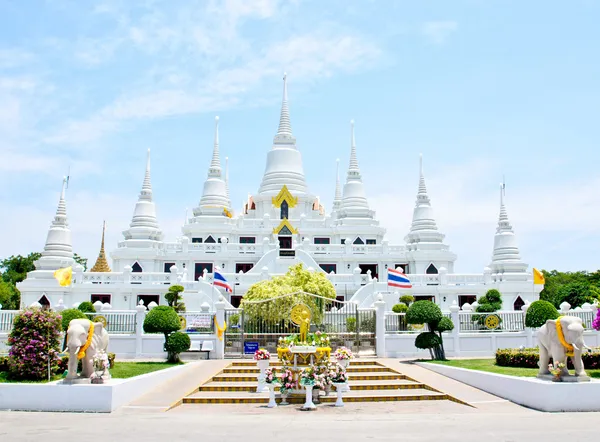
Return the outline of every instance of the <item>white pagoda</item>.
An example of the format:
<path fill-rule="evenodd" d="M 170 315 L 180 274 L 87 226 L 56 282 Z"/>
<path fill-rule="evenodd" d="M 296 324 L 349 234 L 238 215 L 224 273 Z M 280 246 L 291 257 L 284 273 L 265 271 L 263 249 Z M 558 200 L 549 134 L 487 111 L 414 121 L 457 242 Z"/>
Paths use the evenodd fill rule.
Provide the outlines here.
<path fill-rule="evenodd" d="M 63 185 L 56 216 L 50 227 L 42 258 L 36 264 L 36 269 L 19 285 L 23 306 L 36 302 L 53 307 L 59 303 L 68 306 L 85 301 L 100 302 L 116 309 L 132 309 L 141 303 L 165 304 L 164 295 L 171 283 L 185 286 L 184 299 L 189 311 L 211 310 L 221 295 L 235 307 L 252 284 L 286 272 L 289 266 L 301 262 L 308 268 L 324 272 L 335 286 L 339 300 L 356 302 L 360 307 L 370 307 L 381 292 L 389 308 L 398 302 L 399 295 L 410 293 L 418 299 L 432 299 L 446 310 L 453 304 L 471 303 L 492 287 L 502 292 L 505 310 L 519 310 L 524 303 L 538 299 L 542 286 L 533 284 L 533 276 L 520 256 L 515 234 L 508 218 L 501 188 L 500 214 L 490 264 L 479 274 L 454 274 L 454 264 L 457 257 L 444 242 L 444 234 L 439 231 L 425 183 L 421 157 L 418 187 L 412 223 L 402 245 L 390 245 L 368 202 L 359 165 L 353 121 L 350 134 L 350 160 L 343 189 L 338 172 L 332 210 L 328 213 L 306 183 L 301 155 L 292 131 L 287 93 L 287 83 L 284 75 L 282 104 L 278 130 L 268 153 L 264 174 L 258 190 L 244 202 L 242 211 L 234 215 L 229 194 L 227 170 L 223 171 L 220 155 L 218 117 L 216 119 L 213 152 L 200 201 L 182 227 L 182 235 L 173 242 L 165 241 L 158 222 L 152 194 L 149 150 L 143 183 L 129 228 L 123 231 L 124 238 L 111 253 L 112 271 L 104 256 L 104 239 L 96 266 L 89 271 L 74 263 Z M 392 289 L 387 286 L 388 268 L 403 269 L 414 286 L 410 289 Z M 53 277 L 54 270 L 73 265 L 73 284 L 62 288 Z M 212 285 L 213 272 L 217 267 L 234 290 L 228 293 Z"/>

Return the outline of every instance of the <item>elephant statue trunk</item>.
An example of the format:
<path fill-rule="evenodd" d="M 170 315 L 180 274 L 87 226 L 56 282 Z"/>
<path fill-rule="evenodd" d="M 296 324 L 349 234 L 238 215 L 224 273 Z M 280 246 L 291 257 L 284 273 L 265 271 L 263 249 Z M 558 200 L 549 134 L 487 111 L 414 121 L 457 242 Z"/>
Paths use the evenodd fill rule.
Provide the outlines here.
<path fill-rule="evenodd" d="M 102 323 L 94 323 L 87 319 L 74 319 L 69 324 L 67 332 L 67 347 L 69 354 L 68 373 L 66 377 L 67 382 L 76 379 L 88 379 L 94 374 L 93 365 L 93 357 L 100 351 L 107 351 L 109 340 L 109 336 Z M 80 375 L 77 374 L 78 364 L 79 359 L 82 361 L 82 370 Z"/>
<path fill-rule="evenodd" d="M 584 328 L 581 318 L 569 316 L 562 316 L 555 320 L 548 320 L 538 331 L 537 335 L 540 353 L 539 362 L 539 377 L 543 377 L 550 374 L 548 366 L 551 357 L 555 368 L 562 362 L 564 365 L 561 375 L 565 377 L 570 376 L 567 368 L 567 358 L 570 357 L 573 363 L 575 370 L 575 375 L 582 380 L 589 380 L 584 369 L 582 354 L 583 349 L 591 349 L 585 343 L 583 337 Z"/>

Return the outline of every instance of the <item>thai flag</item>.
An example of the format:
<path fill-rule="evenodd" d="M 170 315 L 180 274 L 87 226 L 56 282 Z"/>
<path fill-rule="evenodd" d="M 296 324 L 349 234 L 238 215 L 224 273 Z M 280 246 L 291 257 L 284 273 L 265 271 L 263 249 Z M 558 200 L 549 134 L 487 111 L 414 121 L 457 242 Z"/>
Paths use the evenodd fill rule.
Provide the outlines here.
<path fill-rule="evenodd" d="M 412 284 L 405 274 L 400 270 L 388 268 L 388 287 L 407 288 L 412 288 Z"/>
<path fill-rule="evenodd" d="M 214 272 L 213 279 L 214 279 L 213 284 L 217 286 L 225 288 L 226 292 L 232 292 L 232 288 L 223 275 L 217 271 L 220 269 L 216 268 Z"/>

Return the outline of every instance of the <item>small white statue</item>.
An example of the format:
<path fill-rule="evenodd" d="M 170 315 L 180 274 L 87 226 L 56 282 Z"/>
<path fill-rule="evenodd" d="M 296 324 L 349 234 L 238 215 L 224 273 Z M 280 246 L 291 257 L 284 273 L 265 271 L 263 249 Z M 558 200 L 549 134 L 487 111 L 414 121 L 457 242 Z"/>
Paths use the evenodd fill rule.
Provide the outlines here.
<path fill-rule="evenodd" d="M 540 366 L 539 376 L 543 377 L 550 374 L 548 366 L 550 357 L 552 357 L 554 369 L 560 362 L 564 364 L 561 375 L 566 377 L 570 376 L 567 368 L 567 357 L 571 357 L 575 370 L 575 375 L 583 380 L 589 380 L 584 369 L 582 358 L 582 350 L 590 348 L 584 343 L 583 336 L 584 329 L 581 318 L 572 316 L 562 316 L 555 320 L 548 320 L 539 330 L 537 334 L 539 345 L 539 368 Z"/>
<path fill-rule="evenodd" d="M 94 373 L 93 364 L 93 359 L 97 352 L 101 351 L 106 352 L 108 347 L 109 339 L 108 333 L 101 322 L 93 322 L 87 319 L 73 319 L 69 324 L 67 332 L 67 347 L 69 354 L 68 373 L 66 377 L 66 381 L 72 381 L 76 379 L 90 379 Z M 77 375 L 78 360 L 82 359 L 82 370 L 81 375 Z"/>

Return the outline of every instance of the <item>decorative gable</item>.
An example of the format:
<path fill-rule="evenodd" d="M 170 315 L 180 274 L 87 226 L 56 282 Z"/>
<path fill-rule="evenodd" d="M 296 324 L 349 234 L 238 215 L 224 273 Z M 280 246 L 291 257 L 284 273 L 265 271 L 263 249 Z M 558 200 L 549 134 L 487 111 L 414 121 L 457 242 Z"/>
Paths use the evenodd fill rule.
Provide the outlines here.
<path fill-rule="evenodd" d="M 273 229 L 273 233 L 275 234 L 282 235 L 289 235 L 296 234 L 298 233 L 297 229 L 294 228 L 288 220 L 287 218 L 281 220 L 281 222 L 277 227 Z"/>
<path fill-rule="evenodd" d="M 286 185 L 284 185 L 276 197 L 272 197 L 272 203 L 276 208 L 280 208 L 283 202 L 286 201 L 289 207 L 292 208 L 296 206 L 298 202 L 298 197 L 293 197 Z"/>

